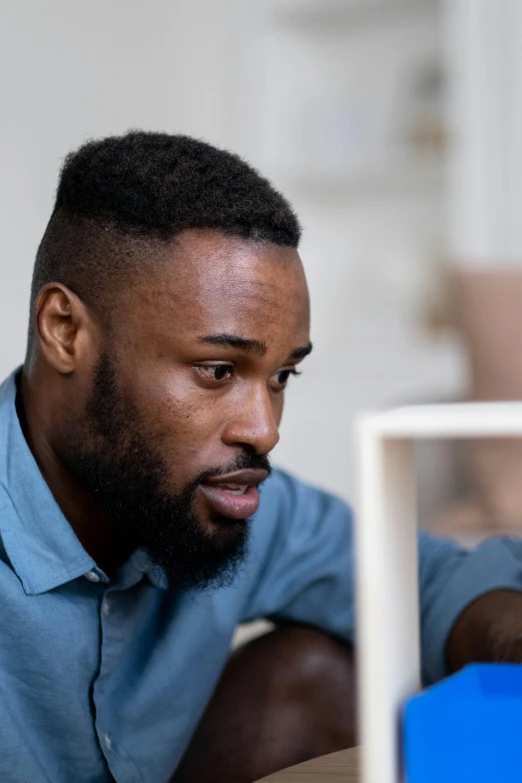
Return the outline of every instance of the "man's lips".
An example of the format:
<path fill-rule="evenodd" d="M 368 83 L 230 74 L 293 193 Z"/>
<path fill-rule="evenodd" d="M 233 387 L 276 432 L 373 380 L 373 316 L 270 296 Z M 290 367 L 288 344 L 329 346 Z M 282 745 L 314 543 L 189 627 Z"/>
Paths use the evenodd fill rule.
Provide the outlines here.
<path fill-rule="evenodd" d="M 268 471 L 259 469 L 250 469 L 211 478 L 199 485 L 198 489 L 205 497 L 214 512 L 222 516 L 237 520 L 243 520 L 249 517 L 257 511 L 260 499 L 258 485 L 268 477 Z"/>

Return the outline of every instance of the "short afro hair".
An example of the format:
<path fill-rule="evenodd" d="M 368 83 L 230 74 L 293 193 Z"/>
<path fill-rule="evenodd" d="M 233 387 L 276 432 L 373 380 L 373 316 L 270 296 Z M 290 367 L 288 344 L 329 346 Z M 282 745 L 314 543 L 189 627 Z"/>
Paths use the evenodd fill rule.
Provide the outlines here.
<path fill-rule="evenodd" d="M 288 202 L 270 183 L 236 155 L 187 136 L 153 132 L 131 131 L 126 134 L 88 142 L 66 158 L 60 176 L 54 209 L 37 253 L 31 291 L 31 311 L 40 289 L 49 282 L 59 282 L 67 286 L 92 307 L 103 306 L 105 298 L 115 290 L 115 286 L 129 280 L 129 275 L 141 267 L 152 254 L 187 229 L 213 229 L 247 240 L 297 247 L 300 239 L 299 222 Z"/>

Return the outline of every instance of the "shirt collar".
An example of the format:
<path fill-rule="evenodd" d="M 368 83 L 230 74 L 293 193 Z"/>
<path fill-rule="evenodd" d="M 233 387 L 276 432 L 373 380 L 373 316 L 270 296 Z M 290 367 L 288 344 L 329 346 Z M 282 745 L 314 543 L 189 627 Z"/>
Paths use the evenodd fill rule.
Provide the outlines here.
<path fill-rule="evenodd" d="M 41 473 L 24 437 L 16 410 L 16 371 L 0 387 L 0 535 L 9 560 L 27 595 L 41 594 L 92 571 L 104 576 L 94 561 L 85 550 L 61 511 Z M 162 574 L 156 571 L 145 552 L 139 551 L 131 558 L 132 566 L 147 574 L 151 582 L 157 587 L 166 588 L 167 584 Z"/>
<path fill-rule="evenodd" d="M 122 581 L 127 581 L 129 573 L 133 572 L 135 576 L 130 580 L 129 585 L 134 584 L 145 574 L 153 586 L 166 591 L 169 587 L 168 580 L 163 569 L 153 563 L 147 553 L 144 549 L 137 549 L 131 556 L 127 562 L 120 571 L 120 574 L 124 575 Z"/>

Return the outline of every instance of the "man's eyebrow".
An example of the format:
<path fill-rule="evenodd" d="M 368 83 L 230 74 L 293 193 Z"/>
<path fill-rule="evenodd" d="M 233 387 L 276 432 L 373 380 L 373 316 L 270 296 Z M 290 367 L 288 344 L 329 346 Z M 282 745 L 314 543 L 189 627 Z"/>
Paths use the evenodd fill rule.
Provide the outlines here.
<path fill-rule="evenodd" d="M 256 339 L 244 338 L 239 336 L 226 333 L 203 336 L 198 338 L 198 342 L 227 348 L 231 348 L 261 357 L 265 355 L 267 351 L 266 343 Z"/>
<path fill-rule="evenodd" d="M 311 353 L 313 347 L 311 342 L 306 346 L 301 347 L 294 349 L 291 353 L 290 358 L 296 360 L 300 360 L 304 358 Z"/>

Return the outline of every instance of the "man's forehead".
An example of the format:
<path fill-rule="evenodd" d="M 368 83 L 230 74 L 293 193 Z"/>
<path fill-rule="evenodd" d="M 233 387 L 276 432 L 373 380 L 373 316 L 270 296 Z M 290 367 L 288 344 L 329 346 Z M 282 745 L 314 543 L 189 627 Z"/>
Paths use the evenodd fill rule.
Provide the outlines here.
<path fill-rule="evenodd" d="M 183 236 L 174 244 L 169 257 L 163 258 L 147 279 L 147 283 L 140 291 L 146 298 L 168 307 L 182 308 L 194 316 L 226 308 L 240 310 L 252 317 L 263 314 L 266 309 L 281 308 L 308 311 L 308 293 L 303 269 L 296 249 L 265 243 L 250 242 L 234 237 L 227 237 L 215 232 L 184 232 L 195 236 L 189 241 Z"/>
<path fill-rule="evenodd" d="M 303 274 L 301 262 L 297 249 L 265 242 L 256 242 L 222 234 L 220 231 L 185 231 L 171 246 L 167 267 L 171 276 L 177 278 L 179 283 L 184 280 L 193 284 L 212 283 L 221 288 L 223 284 L 235 283 L 244 287 L 251 285 L 270 287 L 277 283 L 277 279 Z"/>
<path fill-rule="evenodd" d="M 150 267 L 150 274 L 129 291 L 125 317 L 122 322 L 122 329 L 149 341 L 169 342 L 183 340 L 197 341 L 199 337 L 212 334 L 229 334 L 263 341 L 283 352 L 309 343 L 309 304 L 306 280 L 297 250 L 266 243 L 254 243 L 212 232 L 184 232 L 196 234 L 195 241 L 188 242 L 186 236 L 176 239 L 169 251 Z"/>
<path fill-rule="evenodd" d="M 184 231 L 176 237 L 171 244 L 170 250 L 179 259 L 208 261 L 209 258 L 228 258 L 232 255 L 238 259 L 243 258 L 247 260 L 253 255 L 269 257 L 276 257 L 280 259 L 294 260 L 299 258 L 297 248 L 264 241 L 259 241 L 230 234 L 226 234 L 221 231 L 212 229 L 195 229 Z"/>
<path fill-rule="evenodd" d="M 309 320 L 308 300 L 304 293 L 285 294 L 280 287 L 260 289 L 254 285 L 250 287 L 237 285 L 232 291 L 225 286 L 202 296 L 201 290 L 190 297 L 187 308 L 183 308 L 185 328 L 198 336 L 227 334 L 242 336 L 251 340 L 269 342 L 285 335 L 301 345 L 308 342 Z"/>

